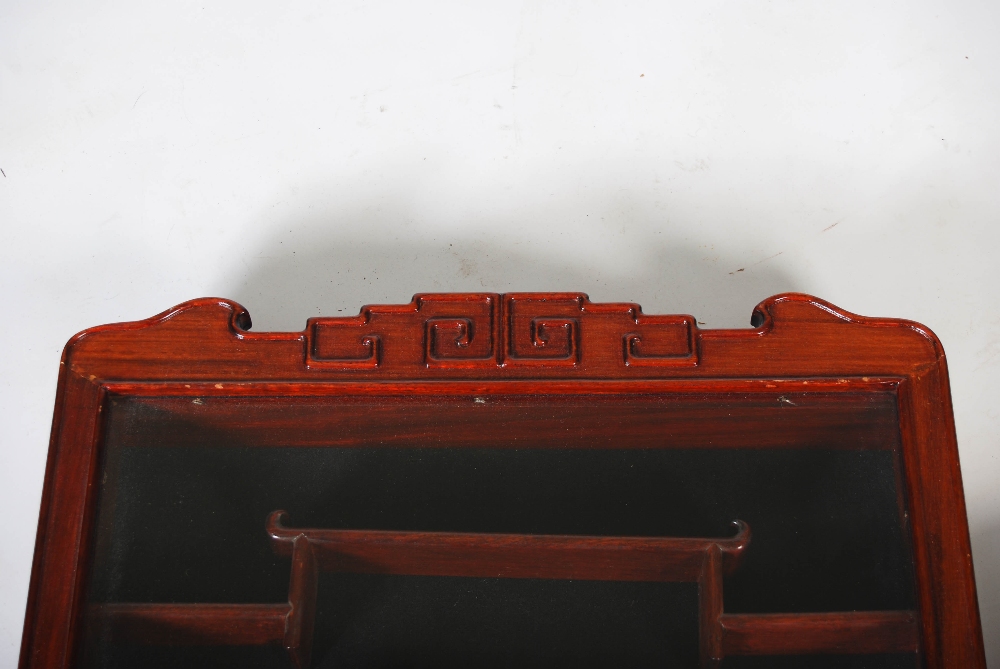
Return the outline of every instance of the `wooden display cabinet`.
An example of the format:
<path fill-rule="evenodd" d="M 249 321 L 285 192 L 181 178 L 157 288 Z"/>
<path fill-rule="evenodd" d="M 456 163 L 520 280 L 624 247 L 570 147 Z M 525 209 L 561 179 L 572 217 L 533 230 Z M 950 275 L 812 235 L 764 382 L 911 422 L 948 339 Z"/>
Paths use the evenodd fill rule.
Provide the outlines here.
<path fill-rule="evenodd" d="M 634 304 L 593 304 L 581 293 L 417 295 L 409 305 L 365 307 L 358 317 L 310 319 L 303 333 L 254 333 L 245 309 L 222 298 L 193 300 L 145 321 L 96 327 L 72 338 L 63 355 L 21 654 L 21 669 L 138 666 L 375 667 L 466 666 L 876 667 L 985 668 L 985 664 L 944 351 L 933 333 L 915 322 L 858 317 L 808 295 L 780 294 L 755 308 L 751 330 L 701 330 L 690 316 L 647 316 Z"/>

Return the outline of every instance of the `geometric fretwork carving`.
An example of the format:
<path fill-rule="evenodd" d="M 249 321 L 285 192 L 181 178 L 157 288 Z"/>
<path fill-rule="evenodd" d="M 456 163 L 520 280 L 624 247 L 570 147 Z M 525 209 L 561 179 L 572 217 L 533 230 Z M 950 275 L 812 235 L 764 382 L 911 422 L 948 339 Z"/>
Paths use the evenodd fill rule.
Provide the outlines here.
<path fill-rule="evenodd" d="M 509 355 L 512 360 L 542 361 L 546 364 L 560 363 L 572 365 L 578 362 L 580 347 L 580 319 L 583 315 L 583 300 L 580 296 L 556 297 L 513 296 L 508 299 Z"/>
<path fill-rule="evenodd" d="M 435 294 L 417 295 L 409 305 L 365 307 L 356 317 L 310 319 L 307 329 L 307 363 L 311 368 L 347 371 L 362 368 L 409 374 L 420 368 L 438 372 L 473 368 L 496 371 L 502 376 L 564 370 L 607 374 L 632 367 L 669 367 L 697 365 L 697 327 L 692 316 L 646 316 L 633 304 L 593 304 L 581 293 L 480 294 Z"/>

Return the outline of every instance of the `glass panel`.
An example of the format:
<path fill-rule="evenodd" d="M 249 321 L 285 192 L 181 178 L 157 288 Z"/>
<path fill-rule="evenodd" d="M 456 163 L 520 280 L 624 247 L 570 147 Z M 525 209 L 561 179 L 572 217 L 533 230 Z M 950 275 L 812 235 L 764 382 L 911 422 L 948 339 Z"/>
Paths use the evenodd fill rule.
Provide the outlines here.
<path fill-rule="evenodd" d="M 243 399 L 114 399 L 109 410 L 89 600 L 94 607 L 109 603 L 188 603 L 279 604 L 288 602 L 290 558 L 276 554 L 264 522 L 274 510 L 285 509 L 290 527 L 339 529 L 657 537 L 731 537 L 737 518 L 749 524 L 753 536 L 740 566 L 722 581 L 725 613 L 781 613 L 902 610 L 915 608 L 909 540 L 903 524 L 894 397 L 889 395 L 770 398 L 720 396 L 403 398 Z M 313 666 L 548 666 L 563 662 L 579 666 L 699 666 L 698 584 L 691 582 L 632 582 L 331 573 L 320 570 L 313 658 Z M 97 615 L 87 621 L 83 656 L 88 666 L 292 666 L 278 639 L 256 648 L 117 641 Z M 914 667 L 915 655 L 869 655 L 861 665 L 846 655 L 808 666 Z M 730 657 L 723 667 L 777 666 L 758 658 Z"/>

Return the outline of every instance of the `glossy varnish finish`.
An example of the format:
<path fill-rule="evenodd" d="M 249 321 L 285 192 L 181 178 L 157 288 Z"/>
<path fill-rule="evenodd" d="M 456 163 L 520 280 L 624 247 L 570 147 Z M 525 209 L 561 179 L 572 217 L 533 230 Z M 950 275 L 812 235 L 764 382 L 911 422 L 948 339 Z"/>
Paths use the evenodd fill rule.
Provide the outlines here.
<path fill-rule="evenodd" d="M 726 655 L 760 655 L 838 653 L 910 653 L 918 651 L 917 619 L 913 611 L 772 614 L 724 614 L 722 600 L 722 576 L 735 572 L 751 541 L 751 529 L 740 521 L 734 522 L 735 536 L 720 539 L 377 531 L 288 528 L 283 524 L 287 514 L 277 510 L 268 517 L 267 528 L 275 553 L 291 558 L 288 605 L 158 604 L 107 604 L 92 607 L 93 624 L 120 641 L 154 644 L 194 645 L 205 644 L 257 645 L 282 642 L 296 667 L 309 667 L 319 571 L 401 575 L 665 582 L 693 582 L 698 584 L 701 667 L 716 667 Z"/>
<path fill-rule="evenodd" d="M 633 304 L 593 304 L 580 294 L 420 295 L 409 305 L 365 308 L 357 318 L 312 318 L 303 333 L 251 333 L 248 314 L 235 303 L 214 299 L 195 300 L 144 322 L 97 327 L 73 338 L 64 351 L 22 648 L 21 667 L 71 667 L 85 618 L 155 643 L 204 638 L 283 643 L 296 660 L 307 666 L 317 572 L 375 563 L 394 573 L 480 574 L 510 568 L 509 577 L 580 578 L 579 572 L 547 573 L 543 557 L 553 551 L 579 552 L 583 573 L 593 564 L 616 565 L 622 578 L 633 572 L 699 582 L 702 663 L 708 665 L 726 655 L 819 652 L 920 652 L 927 667 L 985 667 L 945 359 L 939 342 L 927 329 L 912 322 L 861 318 L 806 295 L 781 295 L 763 302 L 754 313 L 755 330 L 701 331 L 689 316 L 646 316 Z M 626 537 L 607 538 L 482 535 L 351 532 L 318 529 L 285 536 L 273 517 L 274 548 L 291 560 L 289 604 L 231 605 L 116 604 L 89 611 L 84 605 L 84 576 L 88 569 L 104 406 L 109 396 L 201 397 L 224 396 L 303 398 L 352 394 L 365 390 L 424 398 L 518 392 L 570 397 L 583 391 L 620 399 L 675 387 L 678 391 L 747 394 L 762 397 L 761 414 L 824 393 L 840 398 L 816 405 L 825 425 L 836 424 L 837 401 L 851 402 L 850 392 L 892 391 L 900 424 L 889 427 L 874 417 L 868 427 L 841 421 L 843 431 L 898 436 L 917 591 L 918 611 L 748 615 L 723 612 L 721 574 L 727 567 L 726 540 L 704 540 L 690 564 L 684 558 L 692 540 L 663 538 L 657 548 Z M 675 424 L 679 438 L 711 423 L 719 445 L 734 444 L 750 430 L 761 442 L 801 443 L 792 432 L 811 430 L 808 419 L 783 436 L 767 436 L 767 421 L 750 414 L 726 426 L 722 412 Z M 329 545 L 348 546 L 364 559 L 350 560 Z M 259 428 L 280 429 L 280 418 L 264 419 Z M 656 558 L 672 564 L 656 572 Z M 601 541 L 617 542 L 611 555 Z"/>

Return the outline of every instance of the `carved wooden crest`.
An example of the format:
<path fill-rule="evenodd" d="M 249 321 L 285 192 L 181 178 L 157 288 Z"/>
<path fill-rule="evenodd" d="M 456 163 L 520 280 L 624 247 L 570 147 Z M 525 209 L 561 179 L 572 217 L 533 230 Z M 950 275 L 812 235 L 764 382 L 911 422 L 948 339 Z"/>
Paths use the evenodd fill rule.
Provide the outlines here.
<path fill-rule="evenodd" d="M 593 304 L 584 294 L 485 294 L 417 295 L 409 305 L 365 307 L 357 318 L 311 318 L 307 327 L 309 367 L 340 368 L 377 368 L 417 364 L 439 369 L 569 367 L 583 370 L 604 366 L 621 366 L 651 364 L 677 366 L 697 364 L 695 341 L 696 323 L 691 316 L 644 316 L 636 304 Z"/>

